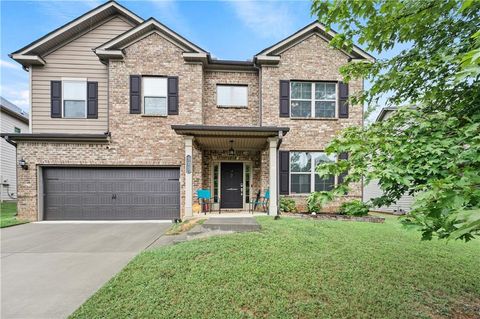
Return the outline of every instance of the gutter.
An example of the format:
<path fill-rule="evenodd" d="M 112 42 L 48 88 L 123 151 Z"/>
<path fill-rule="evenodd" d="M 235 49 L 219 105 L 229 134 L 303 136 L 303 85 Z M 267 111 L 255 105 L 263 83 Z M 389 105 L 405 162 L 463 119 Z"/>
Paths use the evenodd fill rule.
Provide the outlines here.
<path fill-rule="evenodd" d="M 106 132 L 103 134 L 73 134 L 51 133 L 1 133 L 0 136 L 4 138 L 8 142 L 13 145 L 12 143 L 16 143 L 19 141 L 39 141 L 66 142 L 64 141 L 73 142 L 108 142 L 110 136 L 110 132 Z"/>
<path fill-rule="evenodd" d="M 10 139 L 8 135 L 3 135 L 2 133 L 2 139 L 3 137 L 5 141 L 12 145 L 16 148 L 17 146 L 17 144 L 13 141 Z"/>

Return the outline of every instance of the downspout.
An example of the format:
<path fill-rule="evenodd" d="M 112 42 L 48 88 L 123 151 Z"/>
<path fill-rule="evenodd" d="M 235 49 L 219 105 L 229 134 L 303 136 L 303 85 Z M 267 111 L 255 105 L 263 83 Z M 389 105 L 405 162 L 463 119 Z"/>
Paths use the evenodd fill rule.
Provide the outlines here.
<path fill-rule="evenodd" d="M 279 181 L 279 156 L 279 150 L 283 140 L 283 131 L 279 131 L 278 134 L 279 140 L 277 144 L 277 150 L 276 148 L 277 155 L 276 153 L 277 165 L 276 163 L 277 171 L 276 175 L 277 183 L 276 181 L 277 187 L 276 191 L 277 193 L 277 197 L 276 195 L 277 203 L 277 214 L 275 218 L 275 219 L 279 218 L 280 214 L 280 206 Z"/>
<path fill-rule="evenodd" d="M 262 96 L 262 72 L 261 67 L 257 66 L 256 61 L 256 59 L 254 59 L 254 68 L 258 70 L 258 79 L 259 77 L 258 83 L 259 87 L 258 92 L 259 90 L 259 97 L 258 95 L 259 101 L 259 126 L 262 126 L 262 112 L 263 108 L 262 103 L 263 105 Z"/>
<path fill-rule="evenodd" d="M 12 145 L 16 148 L 17 148 L 17 144 L 8 137 L 10 136 L 4 136 L 2 137 L 6 140 L 5 141 Z"/>

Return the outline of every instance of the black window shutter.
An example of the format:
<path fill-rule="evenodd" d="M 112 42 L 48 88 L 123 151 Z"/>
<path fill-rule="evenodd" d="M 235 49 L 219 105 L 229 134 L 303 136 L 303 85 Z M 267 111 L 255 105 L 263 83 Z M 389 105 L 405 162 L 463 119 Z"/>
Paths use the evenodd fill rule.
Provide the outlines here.
<path fill-rule="evenodd" d="M 130 75 L 130 113 L 133 114 L 140 114 L 141 112 L 141 76 L 139 75 Z"/>
<path fill-rule="evenodd" d="M 51 81 L 51 117 L 54 118 L 61 118 L 62 116 L 62 82 L 60 81 Z"/>
<path fill-rule="evenodd" d="M 339 118 L 348 118 L 349 116 L 349 107 L 348 103 L 349 91 L 348 83 L 340 82 L 339 83 Z"/>
<path fill-rule="evenodd" d="M 91 118 L 94 119 L 98 118 L 98 82 L 89 82 L 91 81 L 87 82 L 87 118 Z"/>
<path fill-rule="evenodd" d="M 178 115 L 179 112 L 178 107 L 178 77 L 168 77 L 168 115 Z"/>
<path fill-rule="evenodd" d="M 290 107 L 289 103 L 290 95 L 290 81 L 286 80 L 280 80 L 280 113 L 280 117 L 289 117 L 290 115 Z"/>
<path fill-rule="evenodd" d="M 288 195 L 289 193 L 289 151 L 279 151 L 279 193 L 282 195 Z"/>
<path fill-rule="evenodd" d="M 343 183 L 344 179 L 348 172 L 343 172 L 345 173 L 341 173 L 338 177 L 338 184 Z M 338 157 L 339 160 L 348 160 L 348 153 L 344 152 L 342 153 L 340 153 Z"/>

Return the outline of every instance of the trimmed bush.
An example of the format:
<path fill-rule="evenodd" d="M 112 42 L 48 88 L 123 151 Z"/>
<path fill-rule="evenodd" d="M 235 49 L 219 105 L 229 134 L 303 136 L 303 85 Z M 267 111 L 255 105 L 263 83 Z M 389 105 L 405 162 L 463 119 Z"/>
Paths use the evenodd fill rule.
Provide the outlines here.
<path fill-rule="evenodd" d="M 359 200 L 353 200 L 351 201 L 342 203 L 339 210 L 339 214 L 353 216 L 364 216 L 368 215 L 369 210 L 369 206 L 361 201 Z"/>
<path fill-rule="evenodd" d="M 283 212 L 290 212 L 294 213 L 297 212 L 296 204 L 294 200 L 289 198 L 283 197 L 281 197 L 280 200 L 280 210 Z"/>
<path fill-rule="evenodd" d="M 333 195 L 328 192 L 322 191 L 320 192 L 313 192 L 308 196 L 307 200 L 308 210 L 311 214 L 313 212 L 317 213 L 321 211 L 321 210 L 325 205 L 326 204 L 333 199 Z"/>

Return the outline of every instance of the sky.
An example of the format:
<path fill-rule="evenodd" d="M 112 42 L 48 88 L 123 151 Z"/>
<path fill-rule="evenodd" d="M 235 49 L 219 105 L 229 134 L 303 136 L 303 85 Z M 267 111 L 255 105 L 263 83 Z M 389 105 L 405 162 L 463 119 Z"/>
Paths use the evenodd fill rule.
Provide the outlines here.
<path fill-rule="evenodd" d="M 310 1 L 176 1 L 172 0 L 126 1 L 119 0 L 118 2 L 145 19 L 153 17 L 210 53 L 214 57 L 221 59 L 249 60 L 257 53 L 300 29 L 316 19 L 310 13 Z M 8 54 L 13 52 L 72 20 L 104 2 L 99 0 L 65 1 L 8 1 L 0 0 L 0 45 L 1 49 L 0 66 L 0 95 L 29 112 L 29 81 L 28 72 L 24 71 L 19 64 L 9 58 Z M 377 58 L 392 56 L 402 48 L 395 48 L 379 56 L 374 54 Z M 366 83 L 367 89 L 370 83 Z"/>

